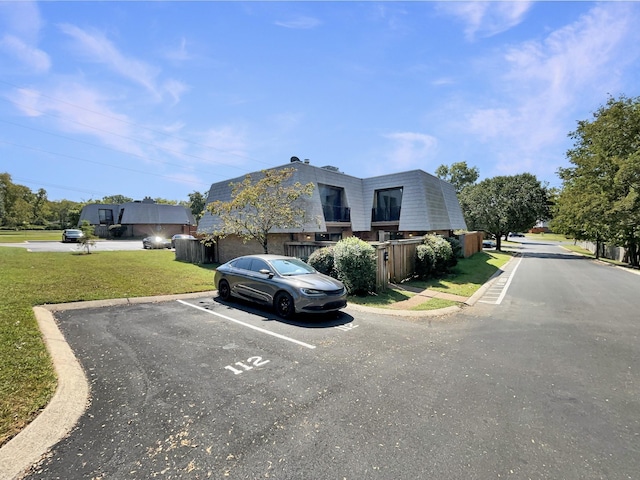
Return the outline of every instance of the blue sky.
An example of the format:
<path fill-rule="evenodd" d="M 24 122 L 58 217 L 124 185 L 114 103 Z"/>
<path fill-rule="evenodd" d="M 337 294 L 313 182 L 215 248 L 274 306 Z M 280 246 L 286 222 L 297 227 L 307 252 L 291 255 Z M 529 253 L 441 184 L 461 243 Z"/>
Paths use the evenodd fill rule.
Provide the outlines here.
<path fill-rule="evenodd" d="M 529 172 L 558 187 L 557 168 L 568 164 L 564 153 L 572 145 L 568 135 L 612 95 L 640 96 L 640 3 L 632 2 L 253 2 L 48 2 L 0 1 L 0 172 L 9 172 L 16 183 L 47 190 L 49 198 L 82 201 L 120 193 L 138 200 L 146 196 L 185 200 L 191 191 L 207 192 L 210 184 L 285 163 L 294 155 L 318 166 L 333 165 L 350 175 L 365 177 L 415 169 L 433 173 L 439 165 L 463 161 L 480 169 L 481 178 Z"/>

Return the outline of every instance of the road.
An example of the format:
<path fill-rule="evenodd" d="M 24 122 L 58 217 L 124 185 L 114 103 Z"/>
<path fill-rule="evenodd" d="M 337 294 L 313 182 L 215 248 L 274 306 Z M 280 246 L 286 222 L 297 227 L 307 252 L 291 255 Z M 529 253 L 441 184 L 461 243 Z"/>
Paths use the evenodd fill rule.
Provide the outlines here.
<path fill-rule="evenodd" d="M 58 323 L 84 367 L 92 388 L 92 402 L 75 431 L 60 443 L 26 478 L 40 479 L 255 478 L 303 479 L 625 479 L 638 478 L 640 467 L 640 322 L 637 309 L 640 276 L 567 253 L 558 246 L 523 241 L 518 259 L 511 266 L 501 296 L 488 292 L 483 301 L 452 316 L 419 319 L 375 314 L 350 307 L 337 319 L 302 318 L 292 322 L 279 321 L 271 312 L 239 303 L 224 304 L 212 298 L 61 312 L 56 314 Z"/>
<path fill-rule="evenodd" d="M 75 243 L 64 243 L 57 241 L 29 241 L 18 243 L 0 243 L 0 246 L 9 247 L 25 248 L 30 251 L 35 252 L 76 252 L 82 250 L 82 245 Z M 142 250 L 142 240 L 96 240 L 95 246 L 90 247 L 92 251 L 111 251 L 134 250 Z"/>

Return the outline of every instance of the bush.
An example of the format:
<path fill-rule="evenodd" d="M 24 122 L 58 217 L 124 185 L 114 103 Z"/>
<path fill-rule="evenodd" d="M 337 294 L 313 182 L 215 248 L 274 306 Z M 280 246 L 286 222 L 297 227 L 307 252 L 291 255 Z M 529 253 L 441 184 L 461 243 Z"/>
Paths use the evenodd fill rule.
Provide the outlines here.
<path fill-rule="evenodd" d="M 433 272 L 436 274 L 446 273 L 449 269 L 452 257 L 453 257 L 453 251 L 451 245 L 443 237 L 432 235 L 426 235 L 423 243 L 430 246 L 433 250 L 435 254 L 435 258 Z"/>
<path fill-rule="evenodd" d="M 457 238 L 453 237 L 445 237 L 444 239 L 449 243 L 452 249 L 452 256 L 449 263 L 450 268 L 458 264 L 458 258 L 463 258 L 464 254 L 461 243 Z"/>
<path fill-rule="evenodd" d="M 377 270 L 375 251 L 374 247 L 363 241 L 355 237 L 349 237 L 338 242 L 334 247 L 334 266 L 338 279 L 342 281 L 345 285 L 349 294 L 365 294 L 374 290 Z"/>
<path fill-rule="evenodd" d="M 123 234 L 127 231 L 127 227 L 119 224 L 115 224 L 108 227 L 109 235 L 114 238 L 121 238 Z"/>
<path fill-rule="evenodd" d="M 436 258 L 435 252 L 430 245 L 422 244 L 416 247 L 416 274 L 420 279 L 427 279 L 434 269 Z"/>
<path fill-rule="evenodd" d="M 307 261 L 307 263 L 321 273 L 337 278 L 335 270 L 334 259 L 334 248 L 330 246 L 321 248 L 312 252 Z"/>

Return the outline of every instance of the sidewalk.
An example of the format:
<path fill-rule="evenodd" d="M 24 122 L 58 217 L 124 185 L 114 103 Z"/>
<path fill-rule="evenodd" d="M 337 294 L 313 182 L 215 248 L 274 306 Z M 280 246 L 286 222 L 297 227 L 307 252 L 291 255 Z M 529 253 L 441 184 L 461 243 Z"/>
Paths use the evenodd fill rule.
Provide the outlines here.
<path fill-rule="evenodd" d="M 389 307 L 398 310 L 407 310 L 419 305 L 433 298 L 436 298 L 453 301 L 461 303 L 466 303 L 470 297 L 461 296 L 427 289 L 423 290 L 412 287 L 394 284 L 391 284 L 392 287 L 397 289 L 415 293 L 415 295 L 403 301 L 397 302 Z"/>

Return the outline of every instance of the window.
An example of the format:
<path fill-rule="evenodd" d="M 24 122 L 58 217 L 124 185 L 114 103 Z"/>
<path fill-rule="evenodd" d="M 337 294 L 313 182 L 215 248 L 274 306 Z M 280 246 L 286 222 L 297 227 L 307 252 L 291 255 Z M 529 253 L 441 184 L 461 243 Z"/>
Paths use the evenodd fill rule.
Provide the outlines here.
<path fill-rule="evenodd" d="M 110 209 L 99 209 L 99 221 L 100 225 L 111 225 L 114 223 L 113 220 L 113 211 Z"/>
<path fill-rule="evenodd" d="M 315 236 L 315 241 L 329 241 L 336 242 L 341 240 L 342 238 L 342 233 L 316 233 Z"/>
<path fill-rule="evenodd" d="M 401 187 L 375 191 L 374 206 L 372 210 L 372 222 L 399 222 L 402 199 L 403 188 Z"/>
<path fill-rule="evenodd" d="M 266 270 L 271 271 L 271 269 L 268 264 L 264 261 L 263 260 L 254 258 L 252 261 L 251 266 L 251 270 L 255 272 L 260 272 L 260 270 Z"/>
<path fill-rule="evenodd" d="M 344 197 L 344 190 L 343 188 L 320 184 L 318 184 L 322 207 L 325 221 L 332 222 L 350 222 L 350 209 L 345 206 Z"/>

